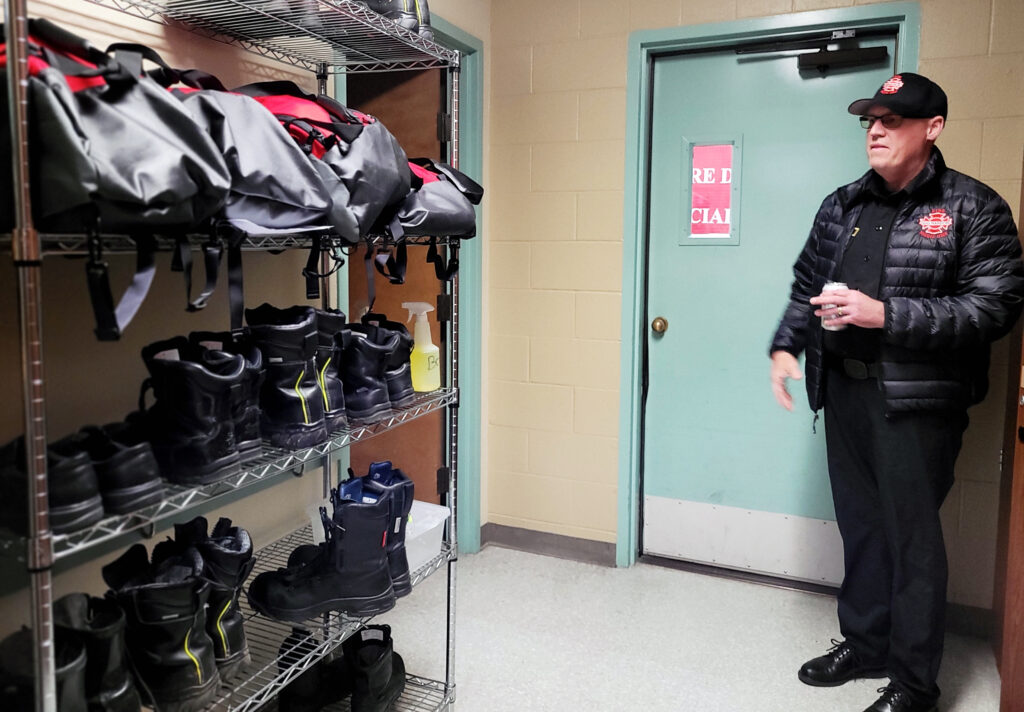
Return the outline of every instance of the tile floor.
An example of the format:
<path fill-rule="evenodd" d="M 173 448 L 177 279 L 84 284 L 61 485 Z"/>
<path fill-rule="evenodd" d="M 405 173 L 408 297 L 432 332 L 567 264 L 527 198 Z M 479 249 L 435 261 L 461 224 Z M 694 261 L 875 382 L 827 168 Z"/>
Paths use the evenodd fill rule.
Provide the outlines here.
<path fill-rule="evenodd" d="M 833 598 L 640 564 L 626 570 L 602 567 L 491 546 L 474 555 L 463 555 L 457 567 L 458 583 L 456 645 L 457 712 L 618 712 L 622 711 L 771 712 L 860 712 L 874 701 L 883 680 L 858 681 L 838 688 L 812 688 L 799 683 L 794 673 L 804 659 L 824 652 L 837 632 Z M 395 645 L 411 673 L 443 680 L 445 574 L 441 570 L 426 581 L 382 619 L 392 625 Z M 990 646 L 980 639 L 950 635 L 939 683 L 943 691 L 940 712 L 998 712 L 999 680 Z"/>

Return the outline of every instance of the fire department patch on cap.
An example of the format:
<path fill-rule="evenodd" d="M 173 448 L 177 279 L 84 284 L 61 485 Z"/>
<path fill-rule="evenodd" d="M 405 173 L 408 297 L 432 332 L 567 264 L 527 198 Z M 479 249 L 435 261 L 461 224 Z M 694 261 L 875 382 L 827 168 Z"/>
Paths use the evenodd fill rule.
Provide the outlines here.
<path fill-rule="evenodd" d="M 946 237 L 953 224 L 953 220 L 944 209 L 940 208 L 931 211 L 928 215 L 921 217 L 918 222 L 922 229 L 920 233 L 923 237 L 934 239 Z"/>
<path fill-rule="evenodd" d="M 895 94 L 903 87 L 904 83 L 900 75 L 895 75 L 885 82 L 880 89 L 880 93 L 885 94 Z"/>

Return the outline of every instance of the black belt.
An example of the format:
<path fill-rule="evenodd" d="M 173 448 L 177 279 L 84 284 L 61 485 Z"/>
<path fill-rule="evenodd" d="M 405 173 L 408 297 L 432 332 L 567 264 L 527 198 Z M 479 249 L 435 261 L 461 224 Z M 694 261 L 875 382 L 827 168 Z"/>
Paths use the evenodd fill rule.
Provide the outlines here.
<path fill-rule="evenodd" d="M 849 377 L 854 379 L 861 380 L 869 378 L 878 378 L 880 375 L 880 365 L 876 362 L 867 362 L 855 359 L 835 357 L 829 360 L 829 364 Z"/>

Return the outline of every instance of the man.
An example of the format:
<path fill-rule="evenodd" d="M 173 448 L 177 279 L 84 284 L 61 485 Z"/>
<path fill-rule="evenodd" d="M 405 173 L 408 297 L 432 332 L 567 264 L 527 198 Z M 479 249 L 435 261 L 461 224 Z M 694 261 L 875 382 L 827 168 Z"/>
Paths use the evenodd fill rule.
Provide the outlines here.
<path fill-rule="evenodd" d="M 804 664 L 797 677 L 808 685 L 835 686 L 856 678 L 891 678 L 881 697 L 864 712 L 935 712 L 939 691 L 936 680 L 943 647 L 947 563 L 938 511 L 953 481 L 954 466 L 967 420 L 966 408 L 985 397 L 990 342 L 1006 334 L 1019 316 L 1024 298 L 1024 265 L 1010 208 L 994 191 L 974 179 L 947 168 L 935 144 L 947 116 L 947 96 L 937 84 L 918 74 L 902 73 L 887 80 L 872 98 L 854 101 L 848 109 L 867 131 L 866 148 L 871 171 L 825 198 L 795 269 L 791 296 L 771 346 L 771 384 L 778 403 L 792 411 L 786 380 L 803 378 L 796 356 L 806 351 L 807 390 L 812 411 L 824 408 L 828 467 L 838 525 L 844 544 L 845 577 L 837 599 L 842 640 L 825 654 Z M 835 280 L 849 286 L 822 294 L 824 283 Z"/>

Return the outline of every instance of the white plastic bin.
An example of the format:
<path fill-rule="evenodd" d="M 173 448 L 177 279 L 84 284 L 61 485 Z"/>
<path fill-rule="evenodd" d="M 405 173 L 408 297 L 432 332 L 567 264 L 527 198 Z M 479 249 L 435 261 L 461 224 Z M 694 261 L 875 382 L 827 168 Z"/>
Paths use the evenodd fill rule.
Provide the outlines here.
<path fill-rule="evenodd" d="M 440 553 L 442 544 L 444 524 L 450 515 L 449 507 L 414 500 L 406 532 L 406 546 L 410 572 L 414 573 Z"/>

